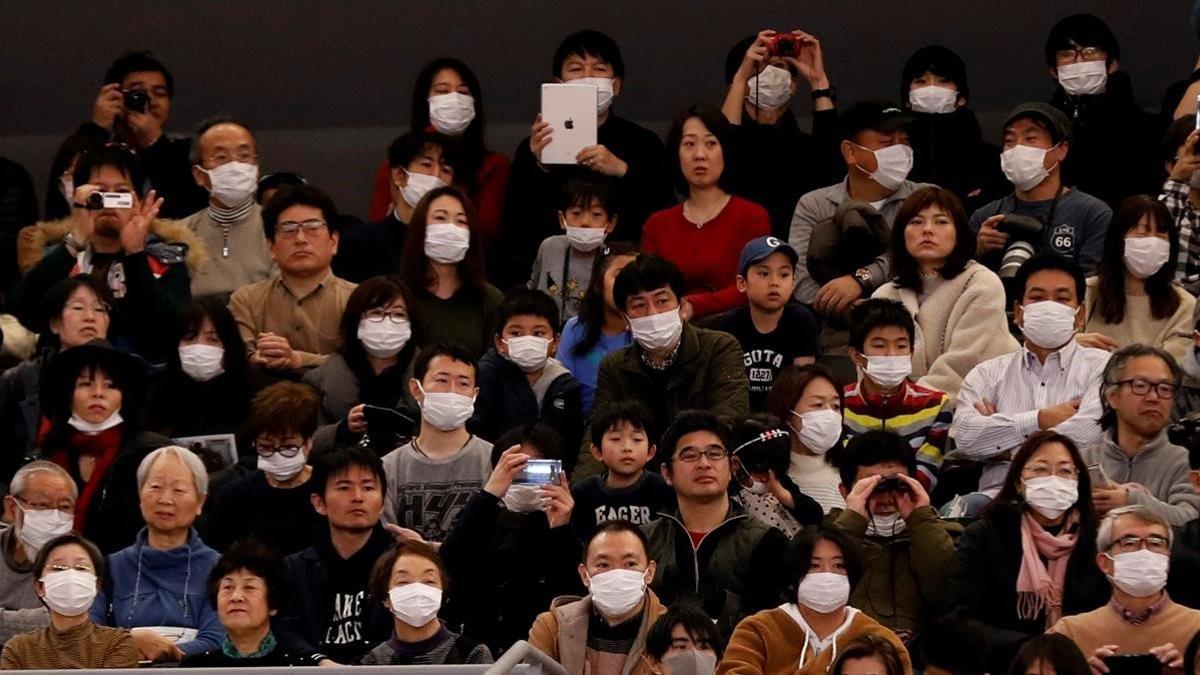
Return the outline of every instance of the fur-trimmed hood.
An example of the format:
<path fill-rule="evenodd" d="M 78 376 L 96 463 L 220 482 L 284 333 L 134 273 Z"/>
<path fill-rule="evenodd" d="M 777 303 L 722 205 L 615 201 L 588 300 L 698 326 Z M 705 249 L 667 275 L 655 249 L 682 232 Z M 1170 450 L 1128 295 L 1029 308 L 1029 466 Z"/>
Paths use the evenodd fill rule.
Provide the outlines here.
<path fill-rule="evenodd" d="M 40 261 L 47 247 L 60 243 L 73 228 L 69 217 L 60 220 L 42 221 L 22 229 L 18 238 L 18 262 L 23 273 Z M 189 271 L 194 273 L 205 265 L 209 258 L 206 247 L 201 239 L 181 221 L 170 219 L 156 219 L 151 223 L 150 239 L 170 244 L 181 244 L 186 246 L 185 260 Z"/>

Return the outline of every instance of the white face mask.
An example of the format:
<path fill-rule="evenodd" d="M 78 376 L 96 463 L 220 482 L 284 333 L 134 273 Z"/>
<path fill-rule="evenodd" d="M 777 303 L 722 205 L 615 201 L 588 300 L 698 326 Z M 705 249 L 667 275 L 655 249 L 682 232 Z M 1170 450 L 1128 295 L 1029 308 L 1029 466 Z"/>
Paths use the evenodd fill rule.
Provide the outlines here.
<path fill-rule="evenodd" d="M 451 431 L 462 427 L 474 412 L 474 398 L 452 392 L 425 392 L 418 382 L 418 387 L 423 395 L 423 400 L 420 404 L 422 417 L 425 421 L 441 431 Z"/>
<path fill-rule="evenodd" d="M 1050 175 L 1050 169 L 1045 168 L 1044 163 L 1045 154 L 1050 150 L 1026 145 L 1016 145 L 1000 153 L 1000 159 L 1002 171 L 1010 182 L 1020 191 L 1029 191 L 1044 181 Z"/>
<path fill-rule="evenodd" d="M 530 513 L 542 508 L 542 499 L 538 492 L 538 487 L 533 485 L 511 485 L 506 492 L 502 500 L 505 507 L 508 511 L 516 513 Z"/>
<path fill-rule="evenodd" d="M 910 146 L 903 144 L 897 143 L 880 149 L 872 151 L 859 145 L 859 147 L 874 153 L 877 164 L 877 169 L 867 175 L 881 186 L 889 190 L 896 190 L 903 184 L 913 166 L 913 152 Z M 858 164 L 859 170 L 865 171 Z"/>
<path fill-rule="evenodd" d="M 548 352 L 550 341 L 545 338 L 536 336 L 523 336 L 506 339 L 503 341 L 507 348 L 507 358 L 525 372 L 535 372 L 545 367 L 548 357 Z"/>
<path fill-rule="evenodd" d="M 224 348 L 216 346 L 198 343 L 180 346 L 178 350 L 182 371 L 189 377 L 198 382 L 206 382 L 224 373 L 223 364 Z"/>
<path fill-rule="evenodd" d="M 402 197 L 411 206 L 415 207 L 426 194 L 434 189 L 448 185 L 437 176 L 411 172 L 405 169 L 408 178 L 406 184 L 401 190 Z"/>
<path fill-rule="evenodd" d="M 665 656 L 662 660 L 664 670 L 672 675 L 714 675 L 716 668 L 716 654 L 712 652 L 707 652 L 694 649 L 690 649 L 682 651 L 677 651 Z"/>
<path fill-rule="evenodd" d="M 430 123 L 438 133 L 450 136 L 458 136 L 466 130 L 475 117 L 475 101 L 472 96 L 454 92 L 437 95 L 428 97 Z"/>
<path fill-rule="evenodd" d="M 802 426 L 797 432 L 802 445 L 814 453 L 822 456 L 837 443 L 842 434 L 842 416 L 840 412 L 827 408 L 802 413 L 790 412 L 801 420 Z"/>
<path fill-rule="evenodd" d="M 894 537 L 899 535 L 906 530 L 906 522 L 898 512 L 887 516 L 872 516 L 865 533 L 869 536 L 884 537 Z"/>
<path fill-rule="evenodd" d="M 112 414 L 109 418 L 99 423 L 92 423 L 85 420 L 73 413 L 68 421 L 68 425 L 83 433 L 91 435 L 95 435 L 114 427 L 122 423 L 123 419 L 118 410 Z"/>
<path fill-rule="evenodd" d="M 787 69 L 776 66 L 767 66 L 762 72 L 748 80 L 746 100 L 759 109 L 768 110 L 775 110 L 786 106 L 792 94 L 791 87 L 791 75 Z"/>
<path fill-rule="evenodd" d="M 232 207 L 243 204 L 253 197 L 257 188 L 259 176 L 259 167 L 255 164 L 237 161 L 230 161 L 211 170 L 199 169 L 209 177 L 211 186 L 209 189 L 211 196 L 224 205 Z"/>
<path fill-rule="evenodd" d="M 593 604 L 605 615 L 612 617 L 623 616 L 632 610 L 645 596 L 645 572 L 631 569 L 613 569 L 590 577 L 589 590 Z"/>
<path fill-rule="evenodd" d="M 909 90 L 909 100 L 912 110 L 920 113 L 943 114 L 955 112 L 958 92 L 944 87 L 929 85 Z"/>
<path fill-rule="evenodd" d="M 457 264 L 464 259 L 469 249 L 470 239 L 470 234 L 467 228 L 451 223 L 430 223 L 427 227 L 424 245 L 425 254 L 434 261 L 445 264 Z"/>
<path fill-rule="evenodd" d="M 1078 481 L 1054 476 L 1045 476 L 1025 480 L 1025 493 L 1024 497 L 1029 506 L 1043 516 L 1050 519 L 1058 518 L 1075 505 L 1078 499 Z"/>
<path fill-rule="evenodd" d="M 365 319 L 361 319 L 358 327 L 357 336 L 367 353 L 377 358 L 389 358 L 399 353 L 406 345 L 411 337 L 411 323 L 406 320 L 395 322 L 390 317 L 385 317 L 383 321 L 376 322 Z"/>
<path fill-rule="evenodd" d="M 1143 549 L 1133 552 L 1119 553 L 1114 556 L 1106 554 L 1114 562 L 1114 573 L 1109 578 L 1120 590 L 1132 596 L 1141 598 L 1152 596 L 1160 592 L 1166 585 L 1171 561 L 1167 555 Z"/>
<path fill-rule="evenodd" d="M 1131 274 L 1140 279 L 1146 279 L 1159 271 L 1169 258 L 1170 252 L 1170 242 L 1166 239 L 1151 236 L 1127 238 L 1124 241 L 1124 261 Z"/>
<path fill-rule="evenodd" d="M 800 583 L 797 590 L 797 603 L 822 614 L 828 614 L 844 607 L 848 600 L 850 592 L 850 585 L 847 575 L 827 572 L 809 572 Z"/>
<path fill-rule="evenodd" d="M 901 384 L 911 373 L 912 369 L 911 356 L 905 355 L 897 356 L 867 356 L 867 366 L 865 370 L 866 374 L 873 382 L 884 390 L 891 391 Z"/>
<path fill-rule="evenodd" d="M 1092 95 L 1102 93 L 1105 88 L 1108 74 L 1106 60 L 1098 61 L 1082 61 L 1057 67 L 1057 79 L 1068 95 Z"/>
<path fill-rule="evenodd" d="M 22 522 L 17 531 L 17 537 L 25 547 L 28 560 L 32 560 L 45 544 L 56 537 L 69 533 L 73 529 L 74 519 L 73 514 L 54 509 L 46 509 L 34 510 L 23 508 L 18 502 L 17 507 L 22 512 Z"/>
<path fill-rule="evenodd" d="M 46 573 L 40 580 L 44 587 L 43 600 L 51 610 L 63 616 L 72 617 L 82 615 L 90 609 L 97 594 L 97 578 L 94 573 L 72 569 Z"/>
<path fill-rule="evenodd" d="M 597 106 L 597 114 L 602 115 L 609 109 L 613 101 L 614 96 L 613 89 L 613 79 L 601 77 L 585 77 L 570 81 L 571 84 L 588 84 L 596 86 L 598 91 Z"/>
<path fill-rule="evenodd" d="M 394 616 L 406 624 L 414 628 L 420 628 L 428 624 L 436 618 L 442 602 L 442 590 L 434 586 L 422 583 L 411 583 L 389 588 L 389 601 Z"/>
<path fill-rule="evenodd" d="M 572 248 L 582 252 L 591 252 L 598 248 L 605 240 L 607 233 L 604 228 L 598 228 L 578 227 L 566 226 L 566 236 Z"/>
<path fill-rule="evenodd" d="M 279 451 L 265 457 L 259 454 L 256 467 L 278 482 L 286 482 L 297 476 L 305 468 L 307 460 L 303 449 L 292 457 L 284 457 Z"/>
<path fill-rule="evenodd" d="M 1075 331 L 1075 322 L 1079 307 L 1070 306 L 1054 301 L 1046 300 L 1023 305 L 1023 318 L 1020 328 L 1026 339 L 1039 347 L 1046 349 L 1057 349 L 1065 345 L 1073 338 Z"/>
<path fill-rule="evenodd" d="M 646 351 L 655 351 L 671 349 L 678 343 L 682 333 L 683 324 L 678 309 L 672 309 L 660 313 L 638 318 L 627 318 L 634 338 Z"/>

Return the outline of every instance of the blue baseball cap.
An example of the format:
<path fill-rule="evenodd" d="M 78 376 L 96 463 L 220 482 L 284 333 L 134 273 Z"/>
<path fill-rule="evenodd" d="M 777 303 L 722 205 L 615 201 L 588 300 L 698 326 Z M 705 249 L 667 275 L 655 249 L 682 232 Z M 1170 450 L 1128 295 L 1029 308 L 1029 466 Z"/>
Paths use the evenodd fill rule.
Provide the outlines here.
<path fill-rule="evenodd" d="M 740 275 L 745 276 L 748 267 L 763 260 L 776 252 L 782 252 L 790 258 L 794 266 L 798 263 L 798 255 L 794 248 L 787 242 L 772 236 L 765 236 L 754 239 L 747 243 L 740 254 L 738 267 Z"/>

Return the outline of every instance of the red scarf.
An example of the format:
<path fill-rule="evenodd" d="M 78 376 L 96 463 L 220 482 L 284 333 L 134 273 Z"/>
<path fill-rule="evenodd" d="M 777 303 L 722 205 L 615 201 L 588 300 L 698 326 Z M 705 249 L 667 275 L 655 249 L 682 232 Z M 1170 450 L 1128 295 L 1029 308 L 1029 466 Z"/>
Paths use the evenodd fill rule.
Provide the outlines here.
<path fill-rule="evenodd" d="M 90 478 L 82 488 L 75 509 L 75 530 L 83 533 L 90 503 L 106 476 L 108 471 L 118 455 L 122 444 L 123 423 L 96 434 L 87 434 L 76 431 L 68 438 L 66 447 L 53 451 L 48 458 L 73 475 L 77 475 L 77 460 L 83 456 L 94 456 L 95 462 Z"/>

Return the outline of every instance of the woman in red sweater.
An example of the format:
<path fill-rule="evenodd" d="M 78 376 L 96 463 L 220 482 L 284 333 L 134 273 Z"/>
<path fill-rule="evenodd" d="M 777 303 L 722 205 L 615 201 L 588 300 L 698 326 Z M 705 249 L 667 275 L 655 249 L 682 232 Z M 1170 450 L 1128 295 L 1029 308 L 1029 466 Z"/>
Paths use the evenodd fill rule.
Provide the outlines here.
<path fill-rule="evenodd" d="M 738 257 L 745 244 L 754 238 L 770 234 L 769 215 L 763 207 L 731 194 L 726 188 L 724 149 L 728 147 L 728 123 L 717 109 L 697 104 L 677 118 L 668 136 L 667 145 L 678 153 L 675 175 L 677 186 L 688 195 L 682 204 L 652 214 L 644 226 L 642 245 L 645 252 L 657 255 L 675 264 L 683 274 L 693 318 L 709 316 L 743 305 L 747 299 L 736 287 Z"/>
<path fill-rule="evenodd" d="M 485 246 L 493 242 L 499 232 L 511 162 L 506 156 L 488 150 L 485 141 L 485 121 L 482 92 L 478 78 L 465 63 L 453 58 L 439 58 L 426 65 L 418 75 L 414 86 L 411 116 L 411 130 L 433 132 L 459 139 L 456 183 L 464 188 L 476 209 L 478 230 L 481 243 Z M 377 221 L 387 216 L 393 202 L 393 185 L 388 165 L 384 160 L 377 171 L 370 212 L 370 221 Z"/>

